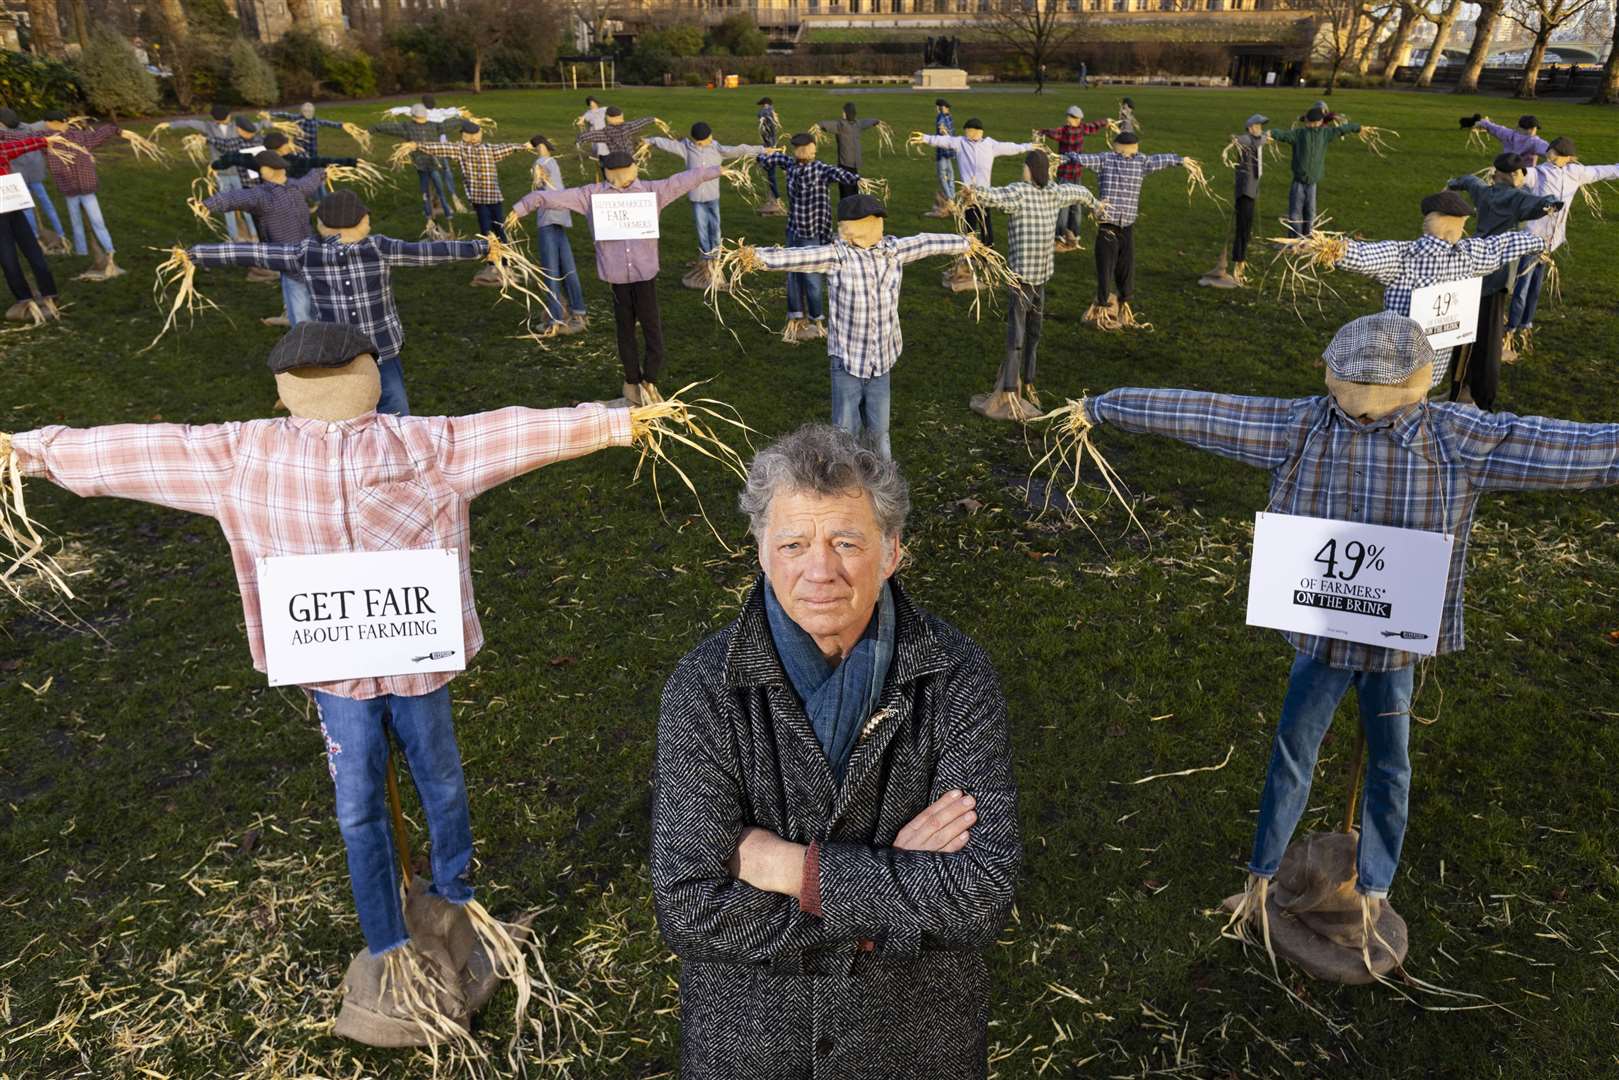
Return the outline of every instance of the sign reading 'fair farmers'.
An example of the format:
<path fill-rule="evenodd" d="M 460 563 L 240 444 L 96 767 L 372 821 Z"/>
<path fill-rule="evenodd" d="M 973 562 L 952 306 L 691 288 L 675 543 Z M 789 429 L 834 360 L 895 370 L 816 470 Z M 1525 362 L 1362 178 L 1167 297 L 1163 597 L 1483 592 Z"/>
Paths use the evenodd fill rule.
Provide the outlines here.
<path fill-rule="evenodd" d="M 1454 538 L 1440 533 L 1301 516 L 1257 513 L 1247 612 L 1248 624 L 1432 655 L 1437 648 Z"/>
<path fill-rule="evenodd" d="M 598 241 L 616 241 L 654 239 L 659 237 L 659 217 L 656 194 L 651 191 L 613 194 L 595 194 L 591 200 L 593 238 Z"/>
<path fill-rule="evenodd" d="M 458 553 L 454 548 L 264 557 L 257 564 L 269 685 L 306 684 L 417 673 L 463 670 L 465 665 Z"/>
<path fill-rule="evenodd" d="M 0 213 L 6 213 L 33 208 L 34 202 L 24 177 L 18 173 L 12 172 L 0 176 Z"/>

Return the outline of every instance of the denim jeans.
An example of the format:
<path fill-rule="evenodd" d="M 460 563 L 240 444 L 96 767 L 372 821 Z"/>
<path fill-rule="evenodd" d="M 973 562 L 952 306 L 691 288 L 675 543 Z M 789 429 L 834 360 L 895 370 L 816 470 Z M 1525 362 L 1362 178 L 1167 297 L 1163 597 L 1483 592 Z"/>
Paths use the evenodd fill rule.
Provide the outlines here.
<path fill-rule="evenodd" d="M 450 189 L 446 181 L 447 173 L 438 169 L 431 169 L 424 171 L 418 171 L 419 188 L 424 208 L 424 217 L 432 218 L 432 201 L 430 193 L 435 192 L 446 217 L 451 217 L 454 213 Z"/>
<path fill-rule="evenodd" d="M 1072 232 L 1075 236 L 1079 236 L 1082 219 L 1082 212 L 1079 204 L 1075 203 L 1059 211 L 1056 223 L 1055 236 L 1060 239 L 1068 232 Z"/>
<path fill-rule="evenodd" d="M 538 231 L 540 261 L 550 291 L 546 295 L 546 308 L 548 315 L 553 322 L 563 319 L 562 298 L 557 295 L 559 291 L 565 293 L 568 308 L 573 314 L 584 315 L 586 310 L 581 284 L 566 228 L 560 224 L 541 226 Z"/>
<path fill-rule="evenodd" d="M 401 416 L 411 415 L 402 373 L 402 362 L 399 357 L 378 361 L 381 386 L 381 393 L 376 412 Z"/>
<path fill-rule="evenodd" d="M 290 326 L 296 326 L 305 321 L 312 321 L 314 317 L 312 296 L 306 281 L 300 277 L 283 271 L 280 275 L 280 283 L 286 315 Z"/>
<path fill-rule="evenodd" d="M 1294 180 L 1290 186 L 1288 211 L 1286 225 L 1289 231 L 1295 236 L 1306 236 L 1311 234 L 1316 213 L 1316 198 L 1317 186 L 1313 184 L 1304 184 Z"/>
<path fill-rule="evenodd" d="M 474 203 L 473 208 L 477 218 L 479 235 L 487 235 L 492 233 L 503 242 L 507 237 L 503 226 L 504 214 L 503 202 L 496 203 Z"/>
<path fill-rule="evenodd" d="M 956 163 L 954 158 L 946 157 L 936 159 L 936 172 L 940 190 L 947 200 L 953 200 L 956 180 Z"/>
<path fill-rule="evenodd" d="M 762 166 L 773 198 L 779 199 L 780 195 L 777 178 L 777 167 L 773 165 Z"/>
<path fill-rule="evenodd" d="M 107 229 L 95 194 L 66 196 L 70 218 L 75 255 L 88 255 L 83 218 L 87 216 L 93 233 L 103 251 L 110 255 L 115 249 Z"/>
<path fill-rule="evenodd" d="M 1532 327 L 1546 273 L 1546 265 L 1540 261 L 1539 252 L 1521 257 L 1512 294 L 1506 326 L 1509 331 Z"/>
<path fill-rule="evenodd" d="M 787 297 L 788 319 L 808 317 L 818 319 L 824 316 L 823 298 L 824 292 L 824 279 L 822 275 L 792 272 L 787 275 Z M 787 247 L 799 247 L 818 246 L 817 240 L 801 238 L 790 230 L 787 233 Z"/>
<path fill-rule="evenodd" d="M 373 956 L 403 944 L 408 938 L 401 901 L 401 874 L 396 859 L 386 784 L 390 731 L 400 744 L 423 809 L 431 842 L 432 893 L 460 905 L 474 898 L 467 877 L 473 849 L 467 794 L 452 722 L 449 686 L 422 696 L 389 695 L 361 701 L 313 690 L 335 793 L 336 817 L 345 844 L 352 892 L 363 935 Z"/>
<path fill-rule="evenodd" d="M 840 360 L 834 357 L 831 361 L 831 402 L 833 423 L 838 427 L 868 441 L 886 459 L 891 458 L 889 423 L 891 398 L 889 373 L 869 378 L 862 378 L 851 374 L 844 369 Z"/>
<path fill-rule="evenodd" d="M 30 184 L 29 188 L 37 207 L 42 210 L 52 230 L 59 235 L 63 233 L 62 224 L 45 184 L 41 181 Z M 37 234 L 39 230 L 38 220 L 34 208 L 23 211 L 30 226 Z"/>
<path fill-rule="evenodd" d="M 721 229 L 720 204 L 718 200 L 692 202 L 699 251 L 705 259 L 715 257 L 714 253 L 721 243 Z"/>
<path fill-rule="evenodd" d="M 1017 392 L 1021 385 L 1033 385 L 1036 381 L 1038 344 L 1042 333 L 1045 284 L 1034 286 L 1024 284 L 1011 286 L 1008 291 L 1006 347 L 1004 360 L 997 381 L 997 390 Z"/>
<path fill-rule="evenodd" d="M 229 211 L 224 216 L 229 235 L 244 241 L 257 241 L 257 232 L 253 217 L 245 211 Z M 221 192 L 241 190 L 244 186 L 237 169 L 230 168 L 216 175 L 217 190 Z"/>
<path fill-rule="evenodd" d="M 1366 895 L 1386 896 L 1397 868 L 1407 824 L 1411 770 L 1408 753 L 1413 666 L 1381 673 L 1332 668 L 1301 653 L 1294 660 L 1268 768 L 1249 871 L 1262 877 L 1273 877 L 1300 818 L 1306 810 L 1319 748 L 1339 704 L 1351 685 L 1356 689 L 1361 725 L 1365 733 L 1367 754 L 1357 869 L 1357 890 Z"/>

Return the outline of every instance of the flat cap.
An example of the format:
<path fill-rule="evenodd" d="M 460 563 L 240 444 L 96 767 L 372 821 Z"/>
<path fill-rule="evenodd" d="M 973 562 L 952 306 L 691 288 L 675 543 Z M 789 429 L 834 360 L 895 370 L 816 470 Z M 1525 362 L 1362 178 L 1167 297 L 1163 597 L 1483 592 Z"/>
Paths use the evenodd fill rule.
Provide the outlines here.
<path fill-rule="evenodd" d="M 229 107 L 223 104 L 214 104 L 210 110 L 210 114 L 214 120 L 221 122 L 225 121 L 229 117 L 230 113 Z"/>
<path fill-rule="evenodd" d="M 311 321 L 300 322 L 278 341 L 269 354 L 268 365 L 273 375 L 301 368 L 340 366 L 363 354 L 376 355 L 376 346 L 366 334 L 352 325 Z"/>
<path fill-rule="evenodd" d="M 1435 355 L 1419 323 L 1405 315 L 1384 311 L 1355 319 L 1340 328 L 1322 356 L 1329 372 L 1340 381 L 1377 385 L 1395 385 L 1406 381 L 1418 369 L 1435 361 Z"/>
<path fill-rule="evenodd" d="M 1130 145 L 1139 143 L 1139 137 L 1134 131 L 1124 131 L 1115 136 L 1113 141 L 1115 145 Z"/>
<path fill-rule="evenodd" d="M 1083 109 L 1077 105 L 1070 105 L 1066 111 L 1066 115 L 1078 119 L 1083 119 L 1084 115 Z"/>
<path fill-rule="evenodd" d="M 1420 210 L 1425 215 L 1433 213 L 1454 217 L 1467 217 L 1473 214 L 1473 208 L 1469 201 L 1454 191 L 1446 190 L 1423 197 L 1420 203 Z"/>
<path fill-rule="evenodd" d="M 1540 127 L 1539 122 L 1537 117 L 1532 114 L 1524 114 L 1518 118 L 1518 128 L 1526 130 Z"/>
<path fill-rule="evenodd" d="M 963 126 L 963 131 L 967 130 L 976 129 L 981 131 L 985 129 L 981 120 L 975 116 L 966 120 Z"/>
<path fill-rule="evenodd" d="M 840 221 L 851 221 L 873 216 L 886 218 L 886 210 L 881 200 L 870 194 L 855 194 L 843 198 L 838 202 L 837 213 Z"/>
<path fill-rule="evenodd" d="M 552 143 L 542 134 L 535 134 L 529 141 L 529 145 L 532 147 L 544 146 L 550 152 L 555 153 L 555 149 Z"/>
<path fill-rule="evenodd" d="M 280 155 L 272 150 L 267 150 L 254 157 L 253 167 L 259 171 L 268 168 L 286 171 L 289 167 L 289 163 Z"/>
<path fill-rule="evenodd" d="M 234 125 L 238 129 L 245 132 L 252 132 L 257 130 L 257 126 L 254 120 L 250 117 L 244 114 L 237 114 L 233 119 Z"/>
<path fill-rule="evenodd" d="M 790 145 L 797 147 L 812 145 L 815 141 L 813 136 L 807 133 L 797 133 L 792 136 L 790 140 Z"/>
<path fill-rule="evenodd" d="M 1571 137 L 1561 136 L 1549 143 L 1549 153 L 1561 156 L 1573 157 L 1578 155 L 1575 144 Z"/>
<path fill-rule="evenodd" d="M 624 114 L 622 108 L 618 106 L 609 106 L 606 110 L 605 115 L 608 117 L 620 117 Z"/>
<path fill-rule="evenodd" d="M 461 124 L 461 131 L 465 134 L 476 134 L 481 132 L 481 127 L 476 123 L 470 120 L 463 120 Z"/>
<path fill-rule="evenodd" d="M 635 163 L 634 156 L 627 151 L 612 151 L 601 159 L 602 167 L 607 170 L 620 169 L 632 167 Z"/>
<path fill-rule="evenodd" d="M 769 97 L 761 97 L 756 103 L 756 105 L 773 105 L 773 100 Z"/>
<path fill-rule="evenodd" d="M 48 109 L 42 113 L 42 120 L 54 122 L 64 122 L 68 119 L 67 114 L 63 109 Z"/>
<path fill-rule="evenodd" d="M 1511 173 L 1527 168 L 1520 154 L 1509 152 L 1505 152 L 1500 154 L 1494 159 L 1493 166 L 1496 170 L 1505 173 Z"/>
<path fill-rule="evenodd" d="M 267 150 L 277 150 L 290 142 L 288 137 L 284 132 L 273 130 L 263 135 L 262 146 Z"/>
<path fill-rule="evenodd" d="M 20 119 L 15 110 L 8 107 L 0 107 L 0 124 L 9 127 L 17 127 L 20 123 Z"/>
<path fill-rule="evenodd" d="M 1270 122 L 1268 117 L 1262 114 L 1256 113 L 1248 118 L 1245 122 L 1245 126 L 1261 125 L 1262 126 Z"/>
<path fill-rule="evenodd" d="M 1312 107 L 1301 118 L 1308 122 L 1323 122 L 1326 118 L 1326 112 L 1318 107 Z"/>
<path fill-rule="evenodd" d="M 354 192 L 346 189 L 336 189 L 321 200 L 318 207 L 317 216 L 320 223 L 330 228 L 342 229 L 357 226 L 369 213 L 368 208 Z"/>
<path fill-rule="evenodd" d="M 935 102 L 936 107 L 950 108 L 950 104 L 948 100 L 941 97 L 936 99 Z"/>
<path fill-rule="evenodd" d="M 690 131 L 690 137 L 695 140 L 701 140 L 711 137 L 712 133 L 712 127 L 706 122 L 699 121 L 692 124 Z"/>

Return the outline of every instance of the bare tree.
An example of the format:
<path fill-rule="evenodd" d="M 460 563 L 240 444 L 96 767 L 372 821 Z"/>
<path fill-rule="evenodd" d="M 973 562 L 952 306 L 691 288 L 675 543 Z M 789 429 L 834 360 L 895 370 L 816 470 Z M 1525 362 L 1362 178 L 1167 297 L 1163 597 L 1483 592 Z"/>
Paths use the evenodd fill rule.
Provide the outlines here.
<path fill-rule="evenodd" d="M 1400 10 L 1397 4 L 1372 4 L 1367 6 L 1365 14 L 1366 29 L 1364 37 L 1359 42 L 1355 56 L 1355 66 L 1357 74 L 1365 76 L 1368 72 L 1388 22 Z"/>
<path fill-rule="evenodd" d="M 1341 70 L 1352 57 L 1356 38 L 1364 13 L 1363 0 L 1313 0 L 1310 9 L 1320 21 L 1320 27 L 1313 44 L 1311 60 L 1328 68 L 1329 76 L 1325 94 L 1330 95 L 1334 92 Z"/>
<path fill-rule="evenodd" d="M 612 9 L 619 0 L 568 0 L 567 8 L 570 15 L 588 28 L 590 39 L 590 47 L 594 48 L 607 38 L 607 25 Z"/>
<path fill-rule="evenodd" d="M 1552 34 L 1559 28 L 1580 15 L 1598 0 L 1507 0 L 1503 9 L 1504 16 L 1534 34 L 1533 45 L 1515 96 L 1528 99 L 1534 98 L 1538 76 Z"/>
<path fill-rule="evenodd" d="M 501 45 L 524 50 L 529 54 L 531 74 L 554 60 L 558 28 L 557 9 L 547 0 L 453 0 L 448 12 L 447 25 L 451 35 L 469 48 L 473 54 L 473 93 L 481 94 L 484 65 L 494 47 Z"/>
<path fill-rule="evenodd" d="M 1439 63 L 1462 8 L 1464 0 L 1443 0 L 1443 5 L 1436 17 L 1430 10 L 1424 15 L 1435 24 L 1435 33 L 1425 62 L 1416 84 L 1420 89 L 1431 86 Z"/>
<path fill-rule="evenodd" d="M 1408 58 L 1411 37 L 1423 16 L 1417 4 L 1408 0 L 1403 0 L 1399 5 L 1399 20 L 1394 33 L 1389 40 L 1381 73 L 1381 81 L 1386 84 L 1392 82 L 1398 70 Z"/>
<path fill-rule="evenodd" d="M 991 9 L 978 15 L 977 25 L 990 37 L 1001 42 L 1029 60 L 1032 70 L 1038 75 L 1043 65 L 1074 37 L 1082 27 L 1082 18 L 1066 11 L 1066 4 L 1058 0 L 1000 0 Z"/>
<path fill-rule="evenodd" d="M 1504 0 L 1475 0 L 1480 8 L 1468 57 L 1457 85 L 1455 93 L 1475 93 L 1500 21 Z"/>
<path fill-rule="evenodd" d="M 1612 32 L 1610 50 L 1601 73 L 1597 92 L 1591 100 L 1591 104 L 1619 104 L 1619 18 L 1615 18 Z"/>

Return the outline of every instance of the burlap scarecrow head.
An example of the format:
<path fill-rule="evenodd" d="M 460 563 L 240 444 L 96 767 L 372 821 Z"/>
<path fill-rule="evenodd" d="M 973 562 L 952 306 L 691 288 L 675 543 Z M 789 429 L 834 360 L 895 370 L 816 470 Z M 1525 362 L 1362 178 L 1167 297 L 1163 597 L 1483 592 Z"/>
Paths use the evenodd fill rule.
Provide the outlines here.
<path fill-rule="evenodd" d="M 790 140 L 793 155 L 799 162 L 806 162 L 814 160 L 816 156 L 816 144 L 813 136 L 807 133 L 799 133 L 792 136 Z"/>
<path fill-rule="evenodd" d="M 1118 133 L 1113 142 L 1113 149 L 1123 157 L 1134 157 L 1139 151 L 1139 138 L 1134 132 L 1125 131 Z"/>
<path fill-rule="evenodd" d="M 638 167 L 632 155 L 623 151 L 613 151 L 601 159 L 608 183 L 614 188 L 623 189 L 634 183 L 638 177 Z"/>
<path fill-rule="evenodd" d="M 624 117 L 622 109 L 617 106 L 612 106 L 607 108 L 605 115 L 605 120 L 607 124 L 616 126 L 624 123 Z"/>
<path fill-rule="evenodd" d="M 1465 230 L 1467 218 L 1472 215 L 1473 209 L 1468 200 L 1455 191 L 1448 190 L 1426 196 L 1421 200 L 1420 207 L 1423 217 L 1423 229 L 1425 233 L 1453 244 L 1460 240 Z"/>
<path fill-rule="evenodd" d="M 382 391 L 373 342 L 357 328 L 348 325 L 307 321 L 292 328 L 271 350 L 267 364 L 274 375 L 281 400 L 294 417 L 334 422 L 353 418 L 375 410 Z"/>
<path fill-rule="evenodd" d="M 52 109 L 44 112 L 42 118 L 46 129 L 55 132 L 65 131 L 68 127 L 67 116 L 65 111 L 58 109 Z"/>
<path fill-rule="evenodd" d="M 1425 399 L 1431 387 L 1434 353 L 1419 323 L 1409 317 L 1386 311 L 1358 318 L 1340 328 L 1323 354 L 1327 388 L 1343 412 L 1363 422 L 1382 418 Z"/>
<path fill-rule="evenodd" d="M 1496 157 L 1493 162 L 1495 173 L 1493 179 L 1496 186 L 1522 187 L 1526 180 L 1526 165 L 1519 153 L 1505 152 Z"/>
<path fill-rule="evenodd" d="M 315 107 L 313 103 L 306 101 L 300 105 L 299 111 L 301 116 L 306 119 L 312 119 L 315 115 Z"/>
<path fill-rule="evenodd" d="M 289 164 L 283 157 L 273 151 L 267 151 L 256 156 L 254 160 L 254 167 L 259 173 L 262 180 L 267 183 L 277 185 L 285 183 Z"/>
<path fill-rule="evenodd" d="M 964 137 L 970 141 L 980 141 L 984 136 L 984 128 L 981 120 L 975 117 L 967 119 L 963 126 Z"/>
<path fill-rule="evenodd" d="M 471 120 L 462 121 L 461 130 L 462 142 L 470 144 L 477 144 L 482 142 L 483 136 L 480 126 Z"/>
<path fill-rule="evenodd" d="M 323 237 L 336 237 L 344 243 L 356 243 L 370 234 L 369 210 L 356 194 L 351 191 L 340 189 L 332 192 L 321 201 L 317 214 L 317 229 Z"/>
<path fill-rule="evenodd" d="M 838 205 L 838 230 L 840 238 L 846 243 L 859 248 L 870 248 L 879 243 L 883 235 L 886 210 L 883 203 L 875 196 L 864 194 L 856 194 L 842 198 Z"/>

